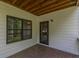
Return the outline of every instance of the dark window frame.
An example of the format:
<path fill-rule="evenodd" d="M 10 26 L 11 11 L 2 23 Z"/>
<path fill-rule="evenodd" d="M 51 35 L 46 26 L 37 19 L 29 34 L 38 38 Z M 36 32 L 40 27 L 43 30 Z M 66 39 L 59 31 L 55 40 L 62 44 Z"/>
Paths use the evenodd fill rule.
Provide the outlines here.
<path fill-rule="evenodd" d="M 6 42 L 7 44 L 20 41 L 25 40 L 32 39 L 32 22 L 31 20 L 22 19 L 17 17 L 7 15 L 6 18 L 7 19 L 6 24 L 6 30 L 7 28 L 6 37 L 7 37 Z M 17 20 L 21 21 L 21 28 L 19 29 L 14 29 L 16 28 L 12 29 L 14 28 L 11 29 L 8 28 L 9 21 L 8 23 L 9 17 L 13 18 L 14 22 L 15 20 L 19 21 Z M 31 26 L 31 29 L 28 29 L 30 32 L 31 32 L 29 36 L 29 38 L 24 39 L 23 36 L 24 38 L 23 33 L 23 31 L 26 30 L 27 32 L 27 29 L 26 29 L 23 29 L 23 24 L 24 20 L 26 22 L 30 22 L 31 24 L 28 25 Z M 20 39 L 22 40 L 18 40 L 9 42 L 8 41 L 10 37 L 7 36 L 13 35 L 14 36 L 14 34 L 15 32 L 12 34 L 13 33 L 9 34 L 10 29 L 11 30 L 12 31 L 18 31 L 16 32 L 20 31 L 21 32 L 15 35 L 18 35 L 16 36 L 21 35 Z M 16 23 L 15 22 L 15 24 L 16 24 Z M 13 25 L 14 25 L 14 24 L 13 23 Z M 14 37 L 13 37 L 13 38 L 14 38 Z"/>

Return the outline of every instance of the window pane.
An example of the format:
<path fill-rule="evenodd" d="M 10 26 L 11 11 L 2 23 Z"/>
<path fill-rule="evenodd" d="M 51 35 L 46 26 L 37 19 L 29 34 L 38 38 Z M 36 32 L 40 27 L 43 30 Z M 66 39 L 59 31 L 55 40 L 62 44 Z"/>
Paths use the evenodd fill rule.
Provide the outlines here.
<path fill-rule="evenodd" d="M 10 17 L 9 15 L 8 20 L 8 29 L 21 29 L 22 25 L 21 23 L 23 22 L 19 19 L 14 17 Z"/>
<path fill-rule="evenodd" d="M 13 30 L 14 34 L 18 33 L 22 34 L 21 33 L 22 30 Z"/>
<path fill-rule="evenodd" d="M 13 41 L 17 41 L 21 40 L 21 33 L 15 33 L 13 37 Z"/>
<path fill-rule="evenodd" d="M 14 30 L 14 38 L 13 36 L 14 41 L 21 40 L 21 30 Z"/>
<path fill-rule="evenodd" d="M 23 36 L 23 40 L 30 39 L 31 39 L 31 36 L 29 35 L 25 35 L 27 36 Z"/>
<path fill-rule="evenodd" d="M 14 25 L 14 29 L 21 29 L 22 27 L 22 26 L 21 22 L 22 24 L 21 20 L 17 19 L 15 19 L 14 22 L 13 27 Z"/>
<path fill-rule="evenodd" d="M 31 30 L 23 30 L 23 39 L 27 39 L 32 38 L 32 35 Z"/>
<path fill-rule="evenodd" d="M 13 30 L 8 30 L 8 35 L 11 35 L 15 32 Z"/>
<path fill-rule="evenodd" d="M 13 29 L 14 19 L 13 17 L 8 17 L 8 21 L 7 19 L 8 25 L 8 29 Z"/>
<path fill-rule="evenodd" d="M 21 33 L 21 30 L 8 30 L 8 34 L 11 35 L 9 34 Z"/>
<path fill-rule="evenodd" d="M 31 30 L 23 30 L 23 35 L 31 35 Z"/>
<path fill-rule="evenodd" d="M 8 35 L 8 41 L 7 39 L 8 43 L 9 43 L 13 41 L 13 35 Z"/>
<path fill-rule="evenodd" d="M 8 43 L 17 41 L 21 40 L 21 30 L 9 30 L 8 33 Z"/>
<path fill-rule="evenodd" d="M 23 29 L 31 29 L 32 24 L 31 21 L 25 21 L 24 19 L 23 24 Z"/>

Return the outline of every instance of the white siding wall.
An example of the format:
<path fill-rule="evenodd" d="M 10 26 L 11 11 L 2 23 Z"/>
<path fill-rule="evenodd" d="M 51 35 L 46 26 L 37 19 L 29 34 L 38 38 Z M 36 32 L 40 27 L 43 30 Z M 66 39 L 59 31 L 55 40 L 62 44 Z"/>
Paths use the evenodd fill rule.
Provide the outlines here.
<path fill-rule="evenodd" d="M 37 36 L 36 32 L 36 28 L 37 24 L 36 25 L 37 17 L 29 13 L 24 11 L 17 8 L 4 3 L 0 1 L 0 57 L 7 57 L 22 50 L 32 46 L 35 45 L 37 40 L 36 39 L 36 34 Z M 32 37 L 34 38 L 30 39 L 21 41 L 10 44 L 6 44 L 6 15 L 9 15 L 21 18 L 25 19 L 32 20 L 33 24 L 33 28 L 32 32 L 33 36 Z"/>
<path fill-rule="evenodd" d="M 37 22 L 44 21 L 48 20 L 50 23 L 49 25 L 49 47 L 55 48 L 60 50 L 68 52 L 79 55 L 79 41 L 77 41 L 78 33 L 78 29 L 79 31 L 78 27 L 79 13 L 79 7 L 73 7 L 65 9 L 59 11 L 53 12 L 45 15 L 39 16 L 39 21 Z M 51 19 L 55 20 L 52 22 L 49 21 L 51 20 Z M 38 29 L 38 35 L 39 33 L 39 27 Z M 39 43 L 39 38 L 38 40 Z M 39 37 L 39 35 L 37 36 Z"/>

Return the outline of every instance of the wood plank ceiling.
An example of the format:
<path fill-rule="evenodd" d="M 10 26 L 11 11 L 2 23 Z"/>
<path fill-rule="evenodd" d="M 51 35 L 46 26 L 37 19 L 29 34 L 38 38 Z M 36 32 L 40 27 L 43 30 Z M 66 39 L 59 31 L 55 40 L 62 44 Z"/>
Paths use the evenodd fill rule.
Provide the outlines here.
<path fill-rule="evenodd" d="M 1 0 L 12 5 L 19 8 L 34 14 L 39 16 L 42 15 L 49 13 L 54 11 L 59 10 L 73 6 L 75 6 L 77 2 L 77 0 Z"/>
<path fill-rule="evenodd" d="M 79 6 L 79 0 L 77 0 L 77 4 L 75 5 Z"/>

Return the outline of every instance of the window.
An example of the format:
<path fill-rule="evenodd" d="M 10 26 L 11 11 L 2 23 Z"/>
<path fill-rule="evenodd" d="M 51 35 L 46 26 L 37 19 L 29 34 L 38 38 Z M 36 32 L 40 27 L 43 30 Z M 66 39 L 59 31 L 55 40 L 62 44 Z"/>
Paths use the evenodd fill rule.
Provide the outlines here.
<path fill-rule="evenodd" d="M 28 20 L 26 20 L 18 18 L 11 16 L 7 16 L 7 43 L 10 43 L 19 41 L 29 39 L 33 38 L 32 37 L 32 21 Z"/>
<path fill-rule="evenodd" d="M 27 20 L 23 20 L 23 39 L 28 39 L 29 37 L 29 40 L 32 36 L 32 24 L 31 26 L 32 22 Z"/>

